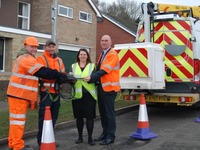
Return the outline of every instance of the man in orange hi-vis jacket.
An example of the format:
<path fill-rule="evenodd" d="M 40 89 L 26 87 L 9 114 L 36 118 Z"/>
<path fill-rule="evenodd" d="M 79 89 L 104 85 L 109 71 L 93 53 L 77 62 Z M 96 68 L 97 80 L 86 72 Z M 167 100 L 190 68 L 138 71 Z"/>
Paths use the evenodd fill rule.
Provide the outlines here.
<path fill-rule="evenodd" d="M 24 42 L 24 48 L 17 54 L 17 58 L 15 62 L 12 70 L 12 74 L 10 80 L 7 91 L 9 107 L 9 117 L 10 123 L 9 128 L 8 145 L 9 149 L 16 150 L 34 150 L 29 146 L 25 146 L 24 141 L 22 138 L 23 137 L 26 119 L 26 115 L 29 104 L 31 104 L 31 108 L 33 109 L 37 103 L 38 97 L 38 77 L 42 78 L 51 79 L 57 79 L 59 83 L 67 81 L 67 76 L 64 74 L 52 69 L 44 67 L 44 66 L 36 61 L 35 55 L 37 52 L 37 48 L 39 45 L 37 39 L 34 37 L 27 37 Z"/>
<path fill-rule="evenodd" d="M 58 116 L 59 112 L 60 102 L 60 97 L 58 89 L 55 89 L 56 80 L 40 79 L 40 99 L 38 116 L 38 128 L 37 141 L 39 146 L 41 145 L 41 141 L 43 128 L 43 123 L 44 119 L 45 109 L 46 106 L 50 106 L 50 109 L 52 117 L 53 127 L 55 126 Z M 58 70 L 60 72 L 65 73 L 65 67 L 63 62 L 61 58 L 59 57 L 58 56 L 56 52 L 56 43 L 52 40 L 47 40 L 47 41 L 45 44 L 45 49 L 43 55 L 39 56 L 37 59 L 38 62 L 47 67 Z M 59 146 L 57 142 L 56 145 L 57 148 Z"/>
<path fill-rule="evenodd" d="M 103 50 L 103 52 L 99 58 L 96 70 L 92 75 L 85 78 L 84 80 L 88 82 L 94 82 L 99 81 L 97 88 L 98 94 L 98 103 L 101 120 L 101 123 L 103 130 L 102 134 L 95 140 L 100 142 L 101 145 L 107 145 L 113 143 L 115 139 L 116 123 L 114 106 L 115 100 L 117 93 L 120 89 L 120 85 L 119 81 L 120 77 L 119 70 L 120 66 L 119 65 L 119 60 L 118 55 L 115 50 L 114 51 L 111 47 L 112 43 L 111 39 L 109 35 L 106 35 L 102 36 L 101 41 L 100 43 Z"/>

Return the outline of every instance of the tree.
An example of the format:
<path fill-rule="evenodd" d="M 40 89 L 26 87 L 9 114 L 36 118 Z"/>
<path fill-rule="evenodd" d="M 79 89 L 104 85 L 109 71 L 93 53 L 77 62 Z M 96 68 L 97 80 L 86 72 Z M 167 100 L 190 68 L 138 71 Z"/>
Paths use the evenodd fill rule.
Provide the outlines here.
<path fill-rule="evenodd" d="M 92 1 L 96 7 L 99 7 L 100 3 L 99 0 L 92 0 Z"/>
<path fill-rule="evenodd" d="M 98 9 L 105 13 L 106 13 L 112 16 L 116 16 L 116 17 L 124 19 L 124 20 L 133 21 L 137 20 L 141 15 L 140 4 L 139 4 L 134 0 L 117 0 L 111 4 L 108 4 L 104 2 L 99 2 L 99 0 L 93 0 L 94 4 L 98 7 Z"/>

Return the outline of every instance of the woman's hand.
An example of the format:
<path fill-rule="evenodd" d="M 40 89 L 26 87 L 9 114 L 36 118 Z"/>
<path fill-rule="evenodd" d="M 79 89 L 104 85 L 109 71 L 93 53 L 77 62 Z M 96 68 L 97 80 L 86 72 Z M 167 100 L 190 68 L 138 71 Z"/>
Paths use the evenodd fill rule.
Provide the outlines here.
<path fill-rule="evenodd" d="M 88 76 L 84 78 L 85 83 L 86 82 L 89 82 L 91 80 L 91 76 Z"/>

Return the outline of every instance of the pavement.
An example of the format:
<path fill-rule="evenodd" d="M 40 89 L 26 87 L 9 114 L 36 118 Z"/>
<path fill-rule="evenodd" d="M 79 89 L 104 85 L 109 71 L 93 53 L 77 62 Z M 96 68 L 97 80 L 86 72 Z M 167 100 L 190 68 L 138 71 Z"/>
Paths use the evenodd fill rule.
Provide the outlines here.
<path fill-rule="evenodd" d="M 56 142 L 60 145 L 57 149 L 58 150 L 102 150 L 106 149 L 110 150 L 114 149 L 118 149 L 131 140 L 130 135 L 131 133 L 136 131 L 137 125 L 137 121 L 138 113 L 134 114 L 135 115 L 132 114 L 134 110 L 138 110 L 138 105 L 133 105 L 116 110 L 116 118 L 117 126 L 115 143 L 107 146 L 103 146 L 101 145 L 97 142 L 95 146 L 90 146 L 87 142 L 87 133 L 86 126 L 84 126 L 83 137 L 84 141 L 80 144 L 75 144 L 75 140 L 79 137 L 78 136 L 77 130 L 75 124 L 75 120 L 70 121 L 61 123 L 56 125 L 55 131 L 54 133 Z M 37 130 L 29 132 L 28 132 L 24 134 L 24 137 L 25 143 L 29 145 L 35 149 L 33 150 L 38 150 L 39 148 L 38 149 L 36 138 Z M 93 138 L 97 138 L 101 134 L 102 130 L 99 116 L 97 116 L 97 119 L 95 119 L 94 129 L 93 134 Z M 3 139 L 0 139 L 0 150 L 7 150 L 7 138 Z M 127 150 L 132 149 L 130 144 L 129 146 L 129 143 L 126 147 Z M 132 121 L 134 117 L 135 122 L 133 123 Z"/>

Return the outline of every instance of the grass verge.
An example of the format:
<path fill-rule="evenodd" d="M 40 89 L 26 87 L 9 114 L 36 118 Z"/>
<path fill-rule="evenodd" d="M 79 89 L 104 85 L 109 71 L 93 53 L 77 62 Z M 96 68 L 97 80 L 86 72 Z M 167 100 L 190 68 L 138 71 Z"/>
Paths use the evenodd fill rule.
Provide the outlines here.
<path fill-rule="evenodd" d="M 57 123 L 65 122 L 70 120 L 74 120 L 73 115 L 72 109 L 71 102 L 67 102 L 62 100 L 58 118 Z M 9 122 L 9 114 L 8 110 L 3 110 L 2 112 L 1 110 L 0 121 L 0 139 L 5 138 L 8 136 Z M 32 131 L 37 129 L 38 117 L 38 110 L 29 110 L 27 114 L 27 119 L 25 128 L 25 132 Z M 121 108 L 132 105 L 138 103 L 137 101 L 129 101 L 119 100 L 115 102 L 115 109 Z M 96 110 L 97 114 L 98 114 L 98 106 Z"/>

